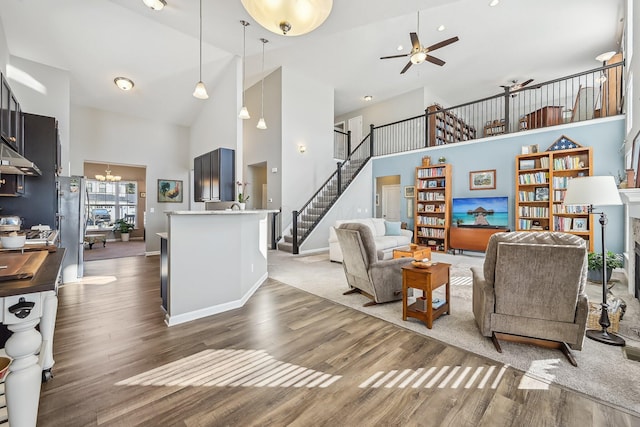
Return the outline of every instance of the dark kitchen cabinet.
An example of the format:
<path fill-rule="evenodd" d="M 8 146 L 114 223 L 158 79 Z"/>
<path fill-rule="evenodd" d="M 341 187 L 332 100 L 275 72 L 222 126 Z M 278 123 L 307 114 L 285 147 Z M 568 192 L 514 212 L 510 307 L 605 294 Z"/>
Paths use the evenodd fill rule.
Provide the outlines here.
<path fill-rule="evenodd" d="M 57 225 L 56 213 L 58 208 L 56 180 L 57 172 L 57 161 L 59 154 L 59 142 L 57 120 L 53 117 L 23 113 L 24 152 L 25 157 L 34 162 L 40 168 L 42 175 L 25 177 L 21 175 L 2 175 L 2 179 L 8 180 L 25 178 L 24 193 L 21 197 L 6 198 L 2 200 L 3 214 L 12 215 L 18 215 L 24 218 L 23 225 L 26 229 L 33 225 L 44 224 L 53 227 Z"/>
<path fill-rule="evenodd" d="M 12 92 L 4 75 L 2 75 L 0 87 L 0 137 L 12 148 L 22 154 L 22 144 L 20 131 L 21 129 L 21 121 L 20 106 L 15 96 Z"/>
<path fill-rule="evenodd" d="M 235 200 L 235 150 L 224 148 L 220 148 L 199 156 L 194 159 L 194 199 L 197 202 L 212 201 L 231 201 Z"/>

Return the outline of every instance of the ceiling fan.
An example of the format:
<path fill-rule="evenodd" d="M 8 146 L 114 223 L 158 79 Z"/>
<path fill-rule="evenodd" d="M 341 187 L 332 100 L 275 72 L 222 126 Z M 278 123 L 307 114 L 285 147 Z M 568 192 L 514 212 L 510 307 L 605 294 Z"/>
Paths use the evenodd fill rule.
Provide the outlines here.
<path fill-rule="evenodd" d="M 416 32 L 410 32 L 410 37 L 412 45 L 412 49 L 410 53 L 404 54 L 380 57 L 380 59 L 387 59 L 405 57 L 410 56 L 410 61 L 405 66 L 400 73 L 401 74 L 405 73 L 413 64 L 419 64 L 423 62 L 428 61 L 434 64 L 441 66 L 445 65 L 445 61 L 427 54 L 435 50 L 446 46 L 459 40 L 457 36 L 440 42 L 424 48 L 420 43 L 418 36 Z M 418 33 L 419 31 L 419 12 L 418 14 Z"/>
<path fill-rule="evenodd" d="M 512 80 L 510 85 L 501 85 L 499 86 L 506 90 L 504 91 L 512 92 L 518 90 L 534 81 L 534 79 L 529 79 L 525 81 L 520 83 L 515 79 L 513 80 Z M 518 95 L 517 94 L 513 94 L 510 96 L 514 97 Z"/>

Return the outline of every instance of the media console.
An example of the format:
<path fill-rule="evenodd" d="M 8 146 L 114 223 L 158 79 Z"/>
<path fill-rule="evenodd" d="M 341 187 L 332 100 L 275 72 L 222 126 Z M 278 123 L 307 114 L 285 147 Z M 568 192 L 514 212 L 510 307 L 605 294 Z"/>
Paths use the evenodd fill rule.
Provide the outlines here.
<path fill-rule="evenodd" d="M 457 249 L 461 254 L 463 250 L 465 250 L 485 252 L 488 244 L 489 239 L 494 233 L 510 231 L 505 227 L 464 227 L 454 226 L 450 228 L 449 243 L 449 247 L 455 255 Z"/>

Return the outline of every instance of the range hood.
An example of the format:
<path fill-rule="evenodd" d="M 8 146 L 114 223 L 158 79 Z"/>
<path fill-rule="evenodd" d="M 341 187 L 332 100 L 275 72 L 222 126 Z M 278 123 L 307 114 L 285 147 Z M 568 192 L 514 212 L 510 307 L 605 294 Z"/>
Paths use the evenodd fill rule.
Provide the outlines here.
<path fill-rule="evenodd" d="M 14 150 L 4 143 L 0 142 L 0 174 L 21 175 L 39 176 L 42 175 L 41 170 L 32 162 L 22 156 Z"/>

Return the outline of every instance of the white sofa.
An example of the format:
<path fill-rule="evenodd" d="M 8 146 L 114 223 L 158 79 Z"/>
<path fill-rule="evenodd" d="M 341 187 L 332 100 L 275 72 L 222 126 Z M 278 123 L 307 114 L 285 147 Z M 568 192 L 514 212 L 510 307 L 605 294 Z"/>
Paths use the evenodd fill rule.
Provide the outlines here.
<path fill-rule="evenodd" d="M 399 235 L 386 235 L 385 219 L 381 218 L 361 218 L 363 219 L 337 220 L 334 225 L 329 228 L 329 252 L 331 261 L 342 262 L 343 258 L 342 253 L 335 230 L 339 226 L 344 223 L 358 223 L 366 225 L 370 228 L 374 237 L 378 258 L 379 260 L 390 259 L 393 257 L 393 249 L 408 245 L 412 242 L 413 232 L 409 230 L 401 229 Z"/>

